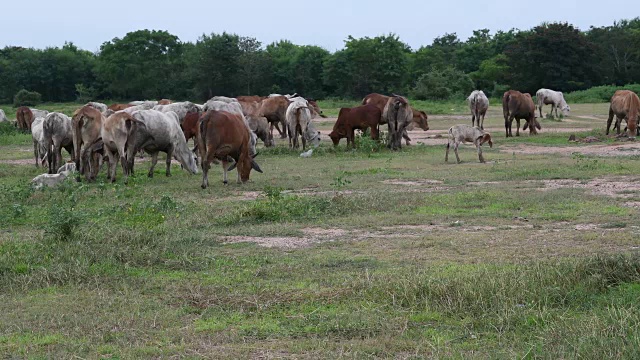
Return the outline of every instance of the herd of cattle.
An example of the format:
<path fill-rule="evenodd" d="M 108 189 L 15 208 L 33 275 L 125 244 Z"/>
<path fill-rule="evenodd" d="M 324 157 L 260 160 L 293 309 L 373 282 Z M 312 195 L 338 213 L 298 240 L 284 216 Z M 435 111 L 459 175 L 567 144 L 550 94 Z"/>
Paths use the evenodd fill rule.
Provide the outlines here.
<path fill-rule="evenodd" d="M 109 106 L 101 103 L 91 102 L 76 110 L 71 118 L 61 113 L 20 107 L 16 114 L 16 126 L 32 132 L 36 166 L 48 164 L 48 173 L 53 175 L 62 164 L 62 147 L 70 153 L 79 177 L 83 176 L 90 181 L 95 180 L 104 161 L 108 163 L 107 179 L 115 182 L 117 165 L 120 161 L 125 181 L 133 173 L 135 153 L 143 151 L 151 155 L 151 166 L 147 175 L 152 178 L 159 151 L 167 154 L 166 175 L 170 176 L 171 159 L 176 158 L 189 173 L 198 173 L 198 158 L 203 172 L 202 189 L 208 186 L 208 173 L 211 163 L 222 163 L 224 184 L 228 183 L 228 172 L 237 167 L 238 182 L 247 182 L 251 170 L 262 171 L 255 161 L 257 140 L 261 139 L 266 148 L 275 145 L 273 130 L 277 130 L 281 138 L 288 138 L 290 148 L 299 148 L 298 136 L 305 150 L 308 144 L 317 147 L 320 142 L 320 132 L 315 129 L 312 119 L 318 116 L 325 117 L 315 101 L 295 95 L 272 94 L 267 96 L 214 97 L 202 105 L 187 102 L 175 102 L 165 99 L 158 101 L 136 101 L 126 104 L 113 104 Z M 379 125 L 387 125 L 387 146 L 393 150 L 401 148 L 403 138 L 408 146 L 410 139 L 407 132 L 417 126 L 425 131 L 429 129 L 427 113 L 411 107 L 407 98 L 395 94 L 390 96 L 375 93 L 366 96 L 359 107 L 341 109 L 333 130 L 329 135 L 334 145 L 346 137 L 348 146 L 355 146 L 355 130 L 370 130 L 370 136 L 377 141 L 379 137 Z M 542 116 L 542 106 L 550 104 L 557 117 L 559 109 L 566 116 L 570 110 L 561 92 L 541 88 L 536 94 L 537 104 L 533 102 L 531 95 L 513 90 L 505 91 L 502 101 L 506 137 L 513 136 L 511 131 L 513 119 L 517 121 L 516 136 L 519 136 L 520 120 L 526 120 L 522 130 L 529 129 L 531 135 L 541 129 L 535 110 Z M 445 162 L 452 145 L 459 163 L 458 149 L 459 143 L 470 142 L 477 146 L 479 161 L 484 162 L 480 145 L 488 142 L 492 147 L 491 135 L 484 131 L 484 119 L 490 102 L 483 92 L 475 90 L 467 99 L 472 117 L 471 125 L 455 125 L 449 129 Z M 638 131 L 637 125 L 640 101 L 634 91 L 620 90 L 612 96 L 607 127 L 608 135 L 614 115 L 616 119 L 614 127 L 619 135 L 622 120 L 626 120 L 629 137 L 634 138 Z M 195 147 L 191 151 L 186 143 L 193 138 Z"/>

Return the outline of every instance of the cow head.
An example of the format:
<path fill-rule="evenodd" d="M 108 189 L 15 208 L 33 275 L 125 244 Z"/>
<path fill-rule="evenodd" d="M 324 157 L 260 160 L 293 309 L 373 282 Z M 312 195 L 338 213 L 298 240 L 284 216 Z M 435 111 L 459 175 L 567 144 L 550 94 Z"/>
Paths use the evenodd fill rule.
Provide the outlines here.
<path fill-rule="evenodd" d="M 426 113 L 424 111 L 420 111 L 414 110 L 413 115 L 413 120 L 412 122 L 423 130 L 425 131 L 429 130 L 428 120 L 427 122 L 428 117 Z"/>
<path fill-rule="evenodd" d="M 339 144 L 340 139 L 344 137 L 344 135 L 342 135 L 338 132 L 334 130 L 329 135 L 335 147 L 336 146 Z"/>
<path fill-rule="evenodd" d="M 561 109 L 563 116 L 568 116 L 570 113 L 570 108 L 568 104 L 565 104 Z"/>
<path fill-rule="evenodd" d="M 489 133 L 485 133 L 481 136 L 480 145 L 481 145 L 487 142 L 488 142 L 490 147 L 491 149 L 493 144 L 492 141 L 491 136 Z"/>
<path fill-rule="evenodd" d="M 264 173 L 254 159 L 258 154 L 247 157 L 243 156 L 236 162 L 227 169 L 227 171 L 231 171 L 237 167 L 240 180 L 243 184 L 249 180 L 250 173 L 252 169 L 257 171 L 260 173 Z"/>
<path fill-rule="evenodd" d="M 323 118 L 327 118 L 327 117 L 319 107 L 316 101 L 316 100 L 311 99 L 307 99 L 308 103 L 312 111 L 312 115 L 313 117 L 314 113 Z"/>

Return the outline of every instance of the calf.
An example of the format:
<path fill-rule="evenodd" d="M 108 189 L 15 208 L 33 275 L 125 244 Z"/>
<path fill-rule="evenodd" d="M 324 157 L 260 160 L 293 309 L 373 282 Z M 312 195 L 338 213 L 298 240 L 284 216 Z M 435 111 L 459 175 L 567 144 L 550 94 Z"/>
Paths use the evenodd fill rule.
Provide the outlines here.
<path fill-rule="evenodd" d="M 333 130 L 329 135 L 329 136 L 336 147 L 339 143 L 340 139 L 346 137 L 347 141 L 347 146 L 351 145 L 355 148 L 354 138 L 356 129 L 365 131 L 367 128 L 371 128 L 371 137 L 373 140 L 377 140 L 379 135 L 378 130 L 379 123 L 381 116 L 381 112 L 379 108 L 373 105 L 365 105 L 352 108 L 341 108 L 336 122 L 334 125 Z"/>
<path fill-rule="evenodd" d="M 198 126 L 197 131 L 198 148 L 200 153 L 203 176 L 201 187 L 204 189 L 208 187 L 208 173 L 211 162 L 215 163 L 222 162 L 223 172 L 223 183 L 227 185 L 228 181 L 227 172 L 237 167 L 238 177 L 238 183 L 243 183 L 249 180 L 249 176 L 252 169 L 262 173 L 262 171 L 249 152 L 249 135 L 243 120 L 240 115 L 223 111 L 212 110 L 203 114 Z M 229 167 L 230 162 L 234 165 Z"/>
<path fill-rule="evenodd" d="M 455 125 L 448 130 L 448 140 L 445 158 L 445 162 L 448 162 L 449 151 L 452 144 L 454 145 L 454 150 L 458 164 L 461 162 L 458 153 L 458 147 L 460 143 L 471 142 L 476 146 L 480 162 L 484 163 L 485 161 L 482 154 L 481 145 L 488 141 L 490 147 L 492 147 L 492 142 L 490 134 L 477 127 L 472 127 L 468 125 Z"/>
<path fill-rule="evenodd" d="M 506 137 L 512 137 L 512 123 L 515 118 L 517 125 L 517 129 L 516 136 L 519 136 L 520 120 L 524 119 L 526 123 L 523 130 L 530 129 L 530 134 L 534 135 L 537 134 L 536 129 L 541 129 L 541 125 L 536 118 L 536 111 L 535 106 L 531 97 L 529 94 L 524 94 L 515 90 L 510 90 L 504 93 L 502 102 L 503 106 L 503 113 L 505 121 L 505 125 Z"/>

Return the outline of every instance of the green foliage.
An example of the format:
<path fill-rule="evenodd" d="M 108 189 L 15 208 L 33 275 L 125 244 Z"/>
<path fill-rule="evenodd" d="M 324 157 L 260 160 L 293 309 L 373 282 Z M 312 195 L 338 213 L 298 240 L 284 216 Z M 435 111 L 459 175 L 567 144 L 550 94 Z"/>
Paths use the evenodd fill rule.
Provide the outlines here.
<path fill-rule="evenodd" d="M 34 91 L 30 91 L 23 89 L 14 95 L 13 107 L 28 106 L 34 106 L 38 105 L 41 101 L 41 94 Z"/>
<path fill-rule="evenodd" d="M 473 90 L 474 86 L 470 76 L 452 67 L 449 67 L 442 70 L 434 70 L 421 76 L 411 93 L 412 97 L 419 100 L 438 100 L 454 98 L 460 99 L 465 97 Z"/>
<path fill-rule="evenodd" d="M 572 92 L 564 95 L 565 99 L 568 103 L 594 103 L 609 102 L 616 90 L 629 90 L 633 91 L 637 94 L 640 94 L 640 84 L 629 84 L 624 86 L 599 86 L 590 88 L 590 89 Z"/>
<path fill-rule="evenodd" d="M 76 101 L 80 103 L 85 103 L 96 100 L 97 95 L 97 91 L 95 88 L 91 87 L 87 87 L 83 84 L 76 84 L 76 88 L 77 96 Z"/>

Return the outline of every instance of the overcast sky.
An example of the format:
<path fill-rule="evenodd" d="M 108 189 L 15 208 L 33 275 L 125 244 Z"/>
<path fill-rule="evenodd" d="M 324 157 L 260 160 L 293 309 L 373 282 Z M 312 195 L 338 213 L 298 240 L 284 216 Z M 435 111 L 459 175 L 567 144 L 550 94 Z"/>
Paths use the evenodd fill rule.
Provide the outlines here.
<path fill-rule="evenodd" d="M 508 0 L 381 1 L 377 0 L 274 1 L 262 0 L 220 1 L 211 0 L 205 1 L 184 0 L 171 2 L 139 0 L 88 1 L 84 0 L 11 0 L 2 3 L 3 16 L 0 25 L 0 48 L 8 45 L 40 48 L 63 45 L 67 40 L 86 50 L 97 51 L 102 43 L 117 37 L 123 37 L 127 32 L 143 29 L 167 30 L 184 41 L 194 41 L 202 34 L 229 32 L 257 38 L 265 45 L 284 38 L 301 45 L 318 45 L 332 51 L 342 48 L 347 36 L 370 37 L 393 32 L 414 49 L 430 44 L 435 37 L 454 32 L 462 39 L 469 37 L 475 29 L 487 28 L 491 30 L 528 29 L 543 22 L 567 21 L 583 30 L 596 26 L 610 25 L 616 20 L 640 16 L 640 0 L 597 1 L 593 0 L 522 1 Z"/>

